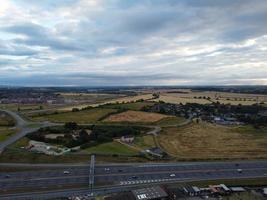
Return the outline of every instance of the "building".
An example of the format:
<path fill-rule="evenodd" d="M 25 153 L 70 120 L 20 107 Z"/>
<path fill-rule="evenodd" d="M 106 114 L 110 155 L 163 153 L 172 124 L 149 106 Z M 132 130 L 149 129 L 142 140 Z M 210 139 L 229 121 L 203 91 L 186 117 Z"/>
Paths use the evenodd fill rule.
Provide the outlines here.
<path fill-rule="evenodd" d="M 230 188 L 232 192 L 237 192 L 238 193 L 247 191 L 242 187 L 232 187 Z"/>
<path fill-rule="evenodd" d="M 168 195 L 165 191 L 164 189 L 163 189 L 159 186 L 155 186 L 153 187 L 145 188 L 134 190 L 132 192 L 136 200 L 166 200 L 168 199 Z"/>
<path fill-rule="evenodd" d="M 134 141 L 135 137 L 131 135 L 125 135 L 127 136 L 122 136 L 120 140 L 122 141 L 120 142 L 128 143 L 132 143 Z"/>
<path fill-rule="evenodd" d="M 183 188 L 184 193 L 190 196 L 198 196 L 199 195 L 201 191 L 198 187 L 194 186 L 190 187 L 192 186 L 188 186 Z"/>

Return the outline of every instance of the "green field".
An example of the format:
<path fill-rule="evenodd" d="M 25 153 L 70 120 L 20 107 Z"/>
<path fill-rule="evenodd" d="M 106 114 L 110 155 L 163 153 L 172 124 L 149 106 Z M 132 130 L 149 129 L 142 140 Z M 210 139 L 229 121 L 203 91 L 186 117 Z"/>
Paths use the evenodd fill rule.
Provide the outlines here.
<path fill-rule="evenodd" d="M 111 142 L 100 144 L 96 146 L 88 148 L 83 151 L 85 151 L 89 153 L 104 154 L 112 154 L 129 155 L 137 155 L 138 153 L 138 151 L 137 151 L 115 141 Z"/>
<path fill-rule="evenodd" d="M 156 144 L 155 143 L 152 135 L 142 135 L 144 136 L 139 136 L 134 139 L 133 145 L 139 147 L 137 148 L 146 149 L 151 148 L 156 146 Z"/>
<path fill-rule="evenodd" d="M 11 148 L 19 148 L 24 147 L 28 145 L 29 139 L 26 137 L 24 137 L 18 140 L 14 143 L 9 146 Z"/>
<path fill-rule="evenodd" d="M 14 126 L 15 124 L 15 120 L 11 116 L 4 112 L 0 112 L 0 126 Z"/>
<path fill-rule="evenodd" d="M 160 127 L 169 126 L 173 126 L 178 125 L 186 121 L 186 119 L 182 117 L 167 117 L 169 118 L 164 118 L 161 120 L 155 123 L 155 125 L 162 126 Z"/>
<path fill-rule="evenodd" d="M 64 123 L 65 122 L 87 123 L 90 123 L 95 122 L 99 120 L 109 114 L 114 113 L 117 111 L 114 109 L 97 108 L 93 108 L 93 109 L 84 110 L 76 112 L 67 112 L 56 114 L 47 115 L 35 117 L 31 118 L 35 121 L 43 121 L 60 122 Z"/>
<path fill-rule="evenodd" d="M 10 127 L 1 127 L 0 125 L 0 142 L 4 141 L 16 133 L 16 129 L 10 129 Z"/>
<path fill-rule="evenodd" d="M 118 109 L 133 110 L 138 111 L 142 109 L 143 107 L 148 106 L 152 106 L 156 103 L 153 102 L 146 101 L 142 102 L 138 102 L 130 103 L 110 104 L 103 105 L 100 107 L 107 108 Z"/>
<path fill-rule="evenodd" d="M 23 112 L 25 111 L 29 111 L 36 110 L 45 109 L 49 108 L 49 106 L 45 104 L 18 104 L 12 103 L 14 104 L 2 104 L 1 103 L 0 108 L 5 109 L 11 110 L 13 111 L 17 111 L 19 110 Z"/>

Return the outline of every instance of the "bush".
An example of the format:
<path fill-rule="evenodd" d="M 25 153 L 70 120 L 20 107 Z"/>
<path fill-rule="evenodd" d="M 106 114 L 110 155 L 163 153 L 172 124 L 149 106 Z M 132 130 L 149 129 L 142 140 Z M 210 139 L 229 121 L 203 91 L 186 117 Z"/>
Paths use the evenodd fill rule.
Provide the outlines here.
<path fill-rule="evenodd" d="M 72 108 L 72 112 L 78 112 L 80 110 L 77 108 Z"/>

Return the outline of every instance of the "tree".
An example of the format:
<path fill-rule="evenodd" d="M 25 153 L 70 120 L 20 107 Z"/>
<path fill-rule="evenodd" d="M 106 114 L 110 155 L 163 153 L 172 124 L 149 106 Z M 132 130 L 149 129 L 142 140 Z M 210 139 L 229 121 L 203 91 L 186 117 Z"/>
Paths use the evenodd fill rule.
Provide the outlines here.
<path fill-rule="evenodd" d="M 79 133 L 79 140 L 83 143 L 88 142 L 89 141 L 89 137 L 87 131 L 84 129 L 82 129 Z"/>
<path fill-rule="evenodd" d="M 78 126 L 76 122 L 69 122 L 65 123 L 64 127 L 68 129 L 75 130 L 79 127 Z"/>
<path fill-rule="evenodd" d="M 72 112 L 78 112 L 80 110 L 77 108 L 72 108 Z"/>

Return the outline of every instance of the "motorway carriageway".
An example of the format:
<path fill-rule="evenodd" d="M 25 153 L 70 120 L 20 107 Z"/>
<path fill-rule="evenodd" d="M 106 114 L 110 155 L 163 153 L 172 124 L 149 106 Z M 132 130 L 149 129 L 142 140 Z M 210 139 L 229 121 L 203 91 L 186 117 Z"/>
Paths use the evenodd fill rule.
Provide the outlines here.
<path fill-rule="evenodd" d="M 227 179 L 250 178 L 258 178 L 267 177 L 267 161 L 253 161 L 249 162 L 217 162 L 189 163 L 185 164 L 181 163 L 159 164 L 150 164 L 114 165 L 95 165 L 95 181 L 96 185 L 123 186 L 129 185 L 171 182 L 176 182 L 198 180 Z M 87 186 L 89 182 L 89 166 L 68 166 L 55 169 L 18 172 L 6 173 L 0 172 L 0 192 L 8 193 L 10 191 L 21 190 L 25 191 L 29 190 L 33 191 L 42 188 L 63 188 L 72 185 Z M 70 174 L 64 174 L 63 171 L 68 171 Z M 237 170 L 242 169 L 241 173 Z"/>

